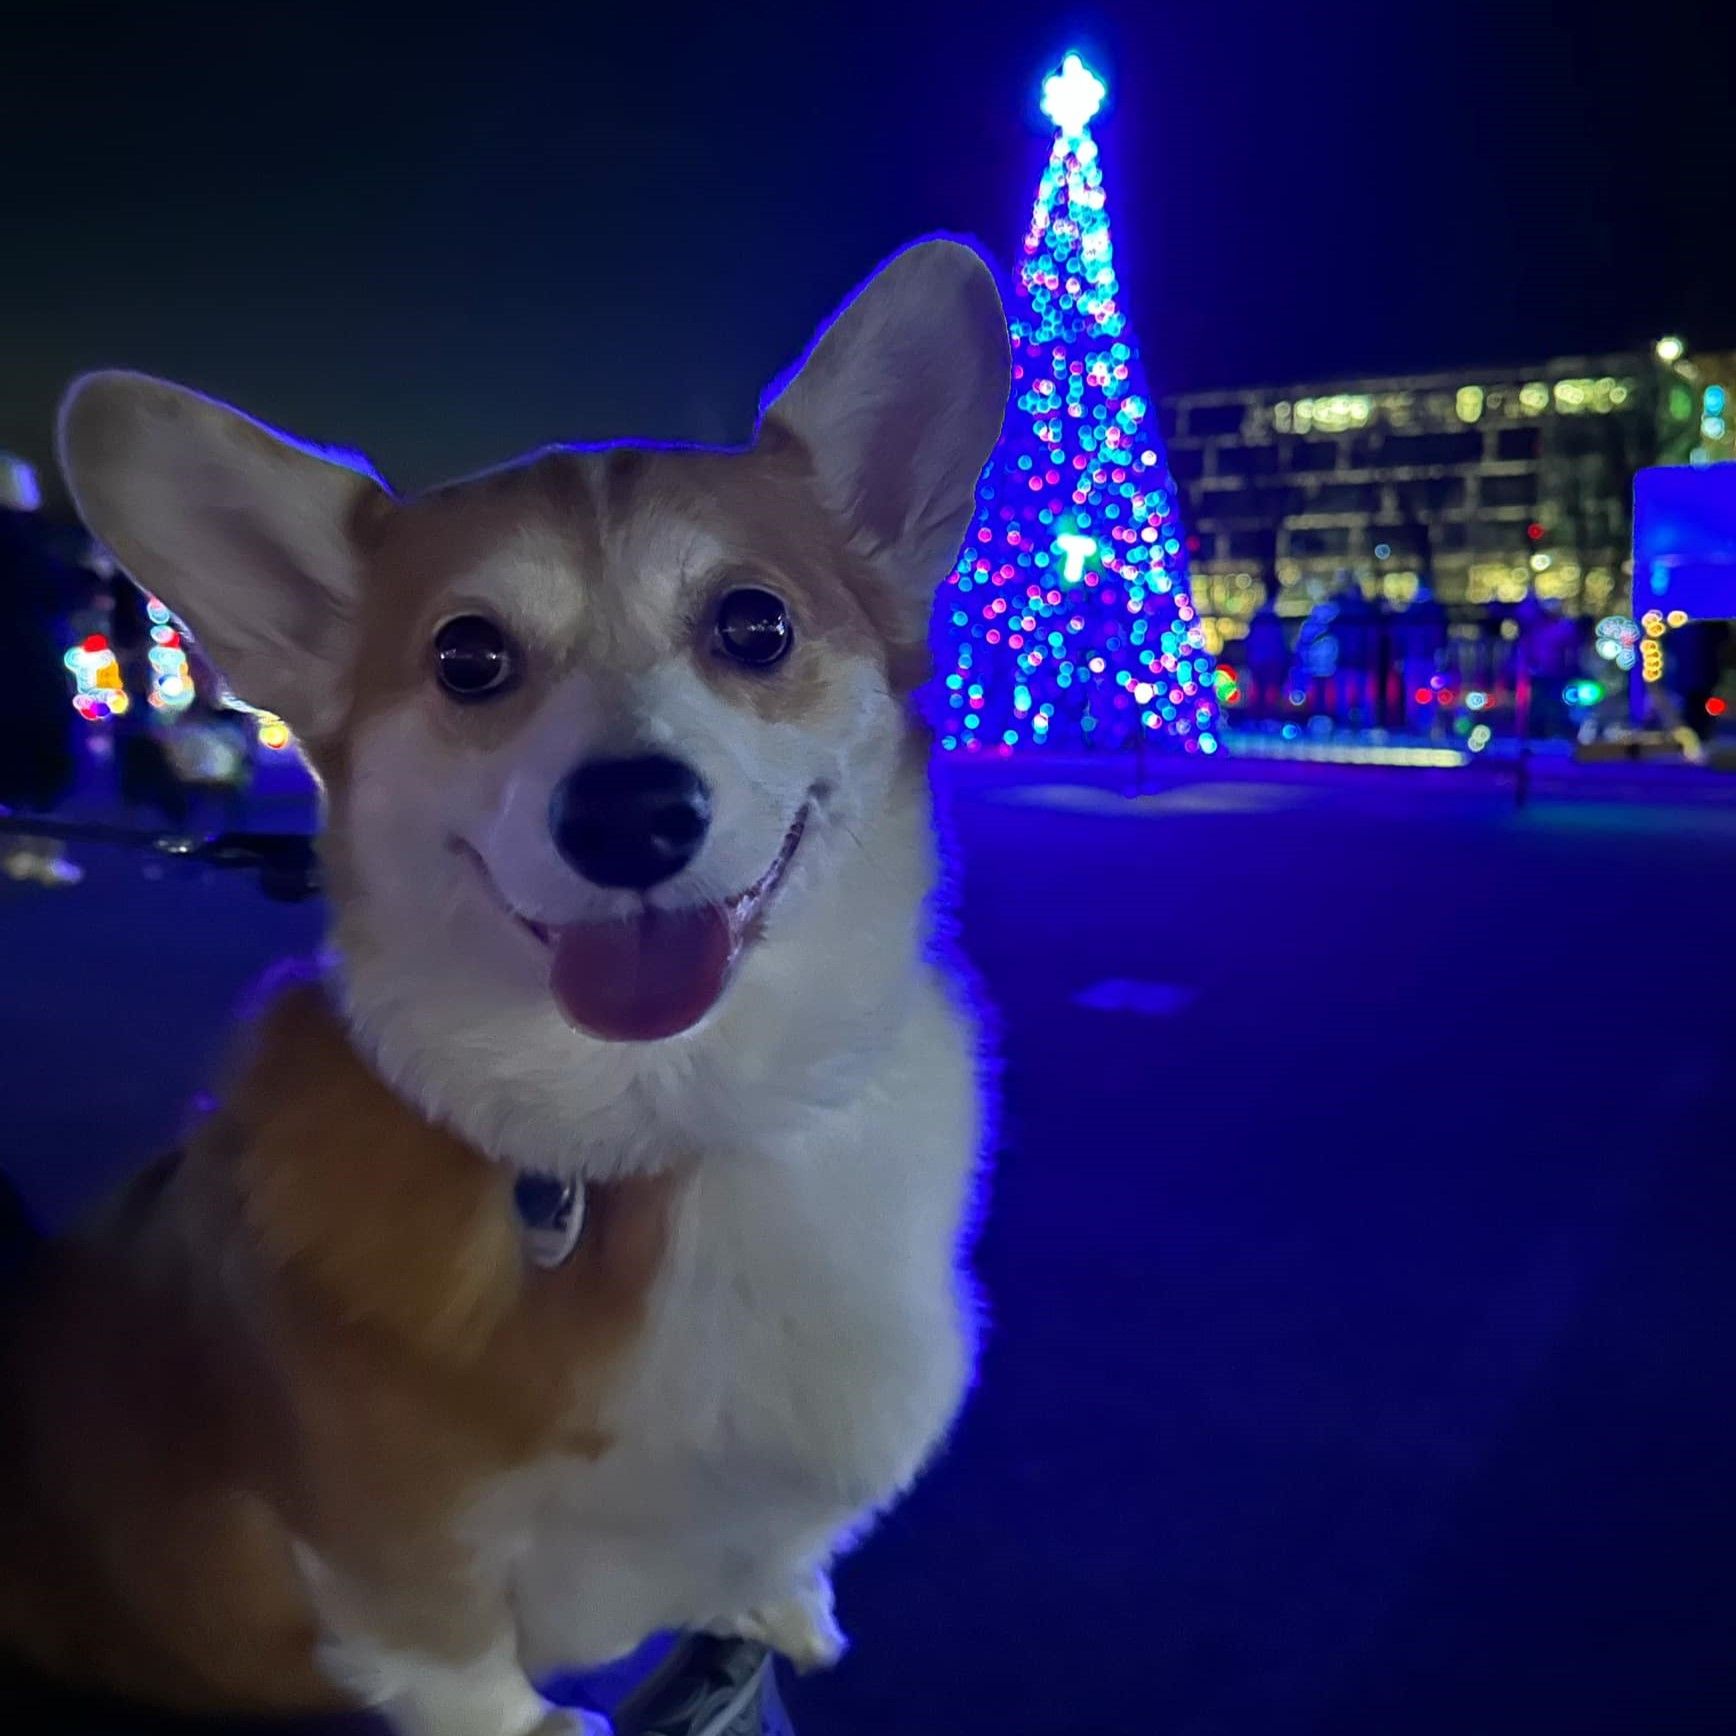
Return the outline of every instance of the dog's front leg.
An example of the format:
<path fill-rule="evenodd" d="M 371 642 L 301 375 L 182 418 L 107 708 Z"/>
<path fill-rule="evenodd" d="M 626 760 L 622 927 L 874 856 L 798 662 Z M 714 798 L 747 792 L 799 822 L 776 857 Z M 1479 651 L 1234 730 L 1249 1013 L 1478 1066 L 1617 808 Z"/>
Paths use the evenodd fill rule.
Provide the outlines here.
<path fill-rule="evenodd" d="M 404 1574 L 384 1583 L 373 1575 L 335 1565 L 305 1547 L 297 1552 L 323 1631 L 318 1657 L 327 1677 L 366 1706 L 379 1710 L 400 1736 L 608 1736 L 609 1722 L 596 1714 L 556 1707 L 542 1697 L 525 1674 L 504 1590 L 475 1574 L 452 1570 Z"/>
<path fill-rule="evenodd" d="M 756 1641 L 781 1654 L 802 1671 L 831 1667 L 839 1661 L 849 1643 L 835 1620 L 833 1593 L 829 1572 L 817 1567 L 804 1573 L 784 1596 L 761 1604 L 741 1615 L 713 1625 L 712 1632 Z"/>
<path fill-rule="evenodd" d="M 538 1693 L 522 1671 L 512 1639 L 505 1638 L 477 1653 L 453 1658 L 408 1651 L 381 1652 L 376 1643 L 364 1642 L 365 1668 L 374 1674 L 371 1700 L 400 1736 L 608 1736 L 609 1722 L 597 1714 L 553 1706 Z"/>

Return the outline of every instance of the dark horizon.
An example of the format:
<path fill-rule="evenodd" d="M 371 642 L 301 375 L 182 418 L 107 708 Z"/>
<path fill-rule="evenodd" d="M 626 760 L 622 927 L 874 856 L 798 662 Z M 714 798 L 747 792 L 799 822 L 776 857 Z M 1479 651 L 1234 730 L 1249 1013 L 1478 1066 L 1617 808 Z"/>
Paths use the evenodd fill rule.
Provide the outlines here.
<path fill-rule="evenodd" d="M 891 0 L 868 21 L 783 5 L 693 19 L 663 14 L 640 32 L 577 8 L 505 6 L 432 32 L 377 9 L 62 6 L 13 28 L 0 93 L 28 150 L 14 155 L 0 368 L 0 444 L 48 469 L 52 408 L 64 381 L 85 367 L 127 364 L 189 381 L 311 438 L 367 449 L 392 479 L 413 487 L 553 439 L 744 436 L 760 389 L 874 262 L 920 232 L 973 234 L 1003 266 L 1017 247 L 1047 145 L 1036 84 L 1067 46 L 1079 46 L 1110 79 L 1111 104 L 1098 126 L 1124 294 L 1155 393 L 1517 362 L 1636 349 L 1673 330 L 1698 348 L 1736 346 L 1736 134 L 1721 77 L 1736 31 L 1672 0 L 1608 34 L 1535 3 L 1432 5 L 1400 17 L 1375 4 L 1154 6 L 917 6 Z"/>

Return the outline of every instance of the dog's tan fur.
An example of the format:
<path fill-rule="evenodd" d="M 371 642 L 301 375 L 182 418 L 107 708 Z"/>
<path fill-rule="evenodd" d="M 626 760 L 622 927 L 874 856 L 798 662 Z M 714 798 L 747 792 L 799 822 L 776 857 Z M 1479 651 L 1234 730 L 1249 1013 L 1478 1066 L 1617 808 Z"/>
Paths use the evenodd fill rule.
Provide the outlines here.
<path fill-rule="evenodd" d="M 427 687 L 424 647 L 439 621 L 464 607 L 463 579 L 487 553 L 516 538 L 546 547 L 571 578 L 579 631 L 556 637 L 534 617 L 523 621 L 532 678 L 497 705 L 465 709 L 428 705 L 430 726 L 456 742 L 499 743 L 520 728 L 548 687 L 581 666 L 594 678 L 627 679 L 669 650 L 662 637 L 635 630 L 633 595 L 584 581 L 602 567 L 602 541 L 637 520 L 685 519 L 705 522 L 741 551 L 725 573 L 687 599 L 686 651 L 699 678 L 720 686 L 732 701 L 772 720 L 799 721 L 820 702 L 826 673 L 839 655 L 871 657 L 908 692 L 924 673 L 923 659 L 889 636 L 874 586 L 815 497 L 800 447 L 778 440 L 739 454 L 556 451 L 382 510 L 370 499 L 356 516 L 355 540 L 365 571 L 358 639 L 358 680 L 344 736 Z M 770 586 L 794 605 L 809 654 L 778 680 L 749 680 L 709 652 L 706 622 L 715 591 L 737 583 Z"/>
<path fill-rule="evenodd" d="M 7 1344 L 6 1390 L 22 1399 L 5 1426 L 6 1545 L 0 1559 L 0 1638 L 43 1670 L 166 1704 L 205 1709 L 293 1709 L 345 1703 L 314 1665 L 318 1628 L 291 1541 L 396 1588 L 387 1638 L 430 1654 L 461 1654 L 473 1637 L 439 1582 L 450 1566 L 447 1528 L 483 1481 L 547 1453 L 595 1455 L 606 1445 L 593 1400 L 613 1364 L 629 1350 L 657 1264 L 678 1168 L 592 1189 L 584 1242 L 556 1272 L 525 1269 L 507 1174 L 406 1108 L 359 1060 L 317 984 L 286 989 L 263 1014 L 223 1107 L 123 1196 L 87 1236 L 60 1247 Z"/>

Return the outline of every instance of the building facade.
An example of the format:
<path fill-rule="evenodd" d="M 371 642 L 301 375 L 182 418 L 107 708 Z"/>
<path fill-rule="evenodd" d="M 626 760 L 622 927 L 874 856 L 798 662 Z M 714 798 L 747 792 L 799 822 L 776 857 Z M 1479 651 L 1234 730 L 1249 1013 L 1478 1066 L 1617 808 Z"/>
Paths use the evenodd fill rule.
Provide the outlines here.
<path fill-rule="evenodd" d="M 1628 610 L 1631 569 L 1632 473 L 1644 463 L 1729 456 L 1723 390 L 1736 356 L 1687 356 L 1676 340 L 1663 340 L 1655 351 L 1558 359 L 1531 367 L 1471 370 L 1173 396 L 1162 403 L 1172 469 L 1185 496 L 1196 596 L 1216 646 L 1235 643 L 1268 596 L 1282 617 L 1302 618 L 1323 598 L 1354 584 L 1365 596 L 1402 609 L 1426 586 L 1453 616 L 1465 620 L 1532 597 L 1555 600 L 1566 613 L 1593 618 Z"/>

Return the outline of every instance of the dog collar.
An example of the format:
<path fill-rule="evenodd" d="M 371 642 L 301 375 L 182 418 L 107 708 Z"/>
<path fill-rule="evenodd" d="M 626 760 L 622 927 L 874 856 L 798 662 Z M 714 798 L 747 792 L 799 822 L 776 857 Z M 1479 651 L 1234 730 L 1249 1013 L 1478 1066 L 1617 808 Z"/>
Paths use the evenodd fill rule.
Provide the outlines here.
<path fill-rule="evenodd" d="M 582 1233 L 585 1217 L 585 1197 L 583 1187 L 574 1179 L 530 1171 L 517 1177 L 513 1189 L 514 1206 L 520 1221 L 526 1253 L 532 1264 L 544 1270 L 558 1267 L 570 1256 Z"/>

